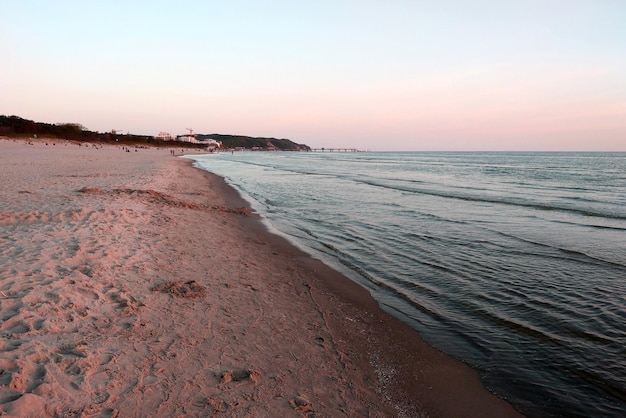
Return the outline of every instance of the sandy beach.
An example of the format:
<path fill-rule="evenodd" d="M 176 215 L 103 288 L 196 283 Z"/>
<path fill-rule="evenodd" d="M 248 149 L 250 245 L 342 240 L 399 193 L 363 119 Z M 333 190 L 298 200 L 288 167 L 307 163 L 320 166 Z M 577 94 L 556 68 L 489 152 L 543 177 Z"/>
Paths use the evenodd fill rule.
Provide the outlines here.
<path fill-rule="evenodd" d="M 0 416 L 101 417 L 314 417 L 508 417 L 521 416 L 506 402 L 484 389 L 475 370 L 427 346 L 412 329 L 382 311 L 366 290 L 269 232 L 243 199 L 219 177 L 192 167 L 191 161 L 171 156 L 168 149 L 98 146 L 42 139 L 32 144 L 0 138 Z"/>

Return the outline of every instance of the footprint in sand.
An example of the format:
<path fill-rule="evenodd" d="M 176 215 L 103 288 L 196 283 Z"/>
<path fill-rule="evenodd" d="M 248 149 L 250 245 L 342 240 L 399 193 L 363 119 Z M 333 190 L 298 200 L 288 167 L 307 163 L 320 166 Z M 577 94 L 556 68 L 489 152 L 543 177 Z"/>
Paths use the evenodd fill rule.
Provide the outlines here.
<path fill-rule="evenodd" d="M 43 365 L 34 365 L 29 362 L 17 361 L 6 361 L 0 361 L 0 387 L 4 387 L 10 391 L 14 391 L 20 393 L 30 393 L 36 390 L 44 381 L 47 371 Z M 8 391 L 2 390 L 0 393 L 2 395 L 7 395 Z"/>
<path fill-rule="evenodd" d="M 30 325 L 15 316 L 8 320 L 4 322 L 1 328 L 1 330 L 7 333 L 7 334 L 11 334 L 15 335 L 24 334 L 30 331 L 31 329 Z"/>
<path fill-rule="evenodd" d="M 222 385 L 232 383 L 230 382 L 238 383 L 251 382 L 255 384 L 258 384 L 260 377 L 260 373 L 252 370 L 240 368 L 238 369 L 229 370 L 219 373 L 218 376 Z"/>
<path fill-rule="evenodd" d="M 45 319 L 41 318 L 39 319 L 37 319 L 32 322 L 32 328 L 36 331 L 42 330 Z"/>
<path fill-rule="evenodd" d="M 27 388 L 27 392 L 31 392 L 35 391 L 38 387 L 44 383 L 46 375 L 47 375 L 47 371 L 44 365 L 38 365 L 32 374 L 32 381 L 31 385 Z"/>
<path fill-rule="evenodd" d="M 95 404 L 101 404 L 105 402 L 110 398 L 110 394 L 106 391 L 102 390 L 104 391 L 99 391 L 95 392 L 92 399 Z"/>
<path fill-rule="evenodd" d="M 304 413 L 313 412 L 313 409 L 311 404 L 309 400 L 306 398 L 302 396 L 296 396 L 295 398 L 290 401 L 291 406 L 296 410 L 300 412 L 306 412 Z"/>
<path fill-rule="evenodd" d="M 15 372 L 19 370 L 19 368 L 16 361 L 12 360 L 4 360 L 0 359 L 0 386 L 8 386 L 11 381 L 12 376 Z"/>
<path fill-rule="evenodd" d="M 94 363 L 95 364 L 97 364 L 101 366 L 105 365 L 113 361 L 115 357 L 115 353 L 104 353 L 96 356 Z"/>
<path fill-rule="evenodd" d="M 84 296 L 86 300 L 91 301 L 97 301 L 100 299 L 100 295 L 94 290 L 90 288 L 80 287 L 77 288 L 78 292 Z"/>
<path fill-rule="evenodd" d="M 23 304 L 18 302 L 19 303 L 13 303 L 11 304 L 5 303 L 1 312 L 0 313 L 0 320 L 4 321 L 3 322 L 1 327 L 0 325 L 0 330 L 4 330 L 7 321 L 19 314 L 20 310 L 23 308 Z"/>

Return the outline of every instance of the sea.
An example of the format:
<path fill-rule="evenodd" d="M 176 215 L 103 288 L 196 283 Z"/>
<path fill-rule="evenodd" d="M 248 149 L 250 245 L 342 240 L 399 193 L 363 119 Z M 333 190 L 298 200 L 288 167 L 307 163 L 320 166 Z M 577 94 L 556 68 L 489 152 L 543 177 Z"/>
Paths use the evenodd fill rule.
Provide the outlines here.
<path fill-rule="evenodd" d="M 626 153 L 401 152 L 227 152 L 193 157 L 196 166 L 224 177 L 261 214 L 268 227 L 367 288 L 383 309 L 412 326 L 429 344 L 477 369 L 485 386 L 530 417 L 626 417 Z"/>

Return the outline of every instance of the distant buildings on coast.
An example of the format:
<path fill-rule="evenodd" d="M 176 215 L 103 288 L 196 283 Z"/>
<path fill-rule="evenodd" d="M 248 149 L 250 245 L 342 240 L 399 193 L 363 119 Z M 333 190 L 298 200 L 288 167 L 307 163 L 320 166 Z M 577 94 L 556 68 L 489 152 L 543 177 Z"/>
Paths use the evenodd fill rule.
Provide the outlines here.
<path fill-rule="evenodd" d="M 218 149 L 222 147 L 222 142 L 211 139 L 198 139 L 195 133 L 194 134 L 192 129 L 186 128 L 189 130 L 189 134 L 181 135 L 174 136 L 167 132 L 159 132 L 155 139 L 163 141 L 167 141 L 184 142 L 189 143 L 206 145 L 208 149 Z"/>
<path fill-rule="evenodd" d="M 19 138 L 42 138 L 59 139 L 89 143 L 153 144 L 157 142 L 163 145 L 170 143 L 174 148 L 176 143 L 193 148 L 203 147 L 210 151 L 224 150 L 279 151 L 312 151 L 311 147 L 305 144 L 299 144 L 284 138 L 262 137 L 253 137 L 241 135 L 219 134 L 195 134 L 192 128 L 187 128 L 188 133 L 183 135 L 175 135 L 162 131 L 157 136 L 132 134 L 121 129 L 112 129 L 107 132 L 88 131 L 83 125 L 76 123 L 62 123 L 54 124 L 34 121 L 15 116 L 0 115 L 0 136 Z M 329 148 L 321 148 L 322 152 L 348 151 L 347 149 Z"/>

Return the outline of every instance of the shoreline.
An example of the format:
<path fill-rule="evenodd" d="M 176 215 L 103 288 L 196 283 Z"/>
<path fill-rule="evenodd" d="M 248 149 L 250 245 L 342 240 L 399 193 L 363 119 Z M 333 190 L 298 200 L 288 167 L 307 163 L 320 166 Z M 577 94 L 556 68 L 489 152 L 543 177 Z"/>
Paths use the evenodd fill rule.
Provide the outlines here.
<path fill-rule="evenodd" d="M 271 232 L 255 212 L 250 227 L 257 234 L 264 236 L 285 255 L 293 255 L 302 271 L 306 271 L 312 293 L 318 301 L 331 315 L 328 319 L 333 330 L 345 338 L 339 342 L 346 352 L 351 351 L 350 345 L 366 348 L 366 352 L 352 353 L 363 368 L 371 367 L 379 380 L 379 393 L 394 405 L 399 416 L 431 416 L 472 417 L 477 416 L 492 417 L 523 416 L 507 402 L 484 387 L 477 372 L 468 365 L 447 355 L 423 341 L 418 332 L 399 319 L 384 311 L 366 288 L 296 246 L 284 237 Z M 191 167 L 218 179 L 223 184 L 224 192 L 230 195 L 236 205 L 250 207 L 249 203 L 222 177 L 200 168 Z M 344 315 L 344 321 L 334 310 Z M 190 159 L 190 166 L 196 160 Z M 388 348 L 393 348 L 393 353 L 389 352 Z"/>
<path fill-rule="evenodd" d="M 259 215 L 240 210 L 250 205 L 221 177 L 192 166 L 193 160 L 170 157 L 165 147 L 124 154 L 114 147 L 97 149 L 75 147 L 13 144 L 0 139 L 0 148 L 12 164 L 0 168 L 8 182 L 0 190 L 4 202 L 0 215 L 3 251 L 0 255 L 0 306 L 4 315 L 0 333 L 5 342 L 0 346 L 0 411 L 15 416 L 38 413 L 83 416 L 139 416 L 149 411 L 159 416 L 175 415 L 258 416 L 521 416 L 507 403 L 484 388 L 476 371 L 430 347 L 407 325 L 383 311 L 364 288 L 267 230 Z"/>

